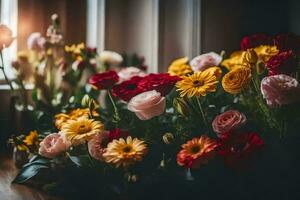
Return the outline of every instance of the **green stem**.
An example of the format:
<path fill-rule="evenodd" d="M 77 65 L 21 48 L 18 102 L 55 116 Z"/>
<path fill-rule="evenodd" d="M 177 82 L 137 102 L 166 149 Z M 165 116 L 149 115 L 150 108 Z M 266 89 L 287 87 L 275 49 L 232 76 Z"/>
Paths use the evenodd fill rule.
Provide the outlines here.
<path fill-rule="evenodd" d="M 115 118 L 118 123 L 120 120 L 120 118 L 118 110 L 115 102 L 113 98 L 110 90 L 107 90 L 109 98 L 113 106 L 115 114 Z"/>
<path fill-rule="evenodd" d="M 12 92 L 14 91 L 14 89 L 11 82 L 10 81 L 7 76 L 4 68 L 4 64 L 2 51 L 0 51 L 1 62 L 2 64 L 0 67 L 4 76 L 4 77 Z"/>
<path fill-rule="evenodd" d="M 198 97 L 196 97 L 197 103 L 199 107 L 203 120 L 206 127 L 208 128 L 208 124 L 207 120 L 205 116 L 205 114 L 203 110 L 202 106 Z"/>
<path fill-rule="evenodd" d="M 95 166 L 93 159 L 90 154 L 89 151 L 88 146 L 88 142 L 86 142 L 86 148 L 89 159 L 92 167 L 96 167 Z"/>

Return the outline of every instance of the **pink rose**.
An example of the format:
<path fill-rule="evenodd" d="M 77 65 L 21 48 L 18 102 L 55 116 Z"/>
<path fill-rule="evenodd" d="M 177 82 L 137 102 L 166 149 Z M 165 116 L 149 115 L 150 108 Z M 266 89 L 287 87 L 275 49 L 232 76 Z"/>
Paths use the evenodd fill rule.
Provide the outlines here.
<path fill-rule="evenodd" d="M 71 143 L 67 141 L 58 133 L 55 133 L 48 135 L 44 138 L 40 144 L 39 153 L 41 155 L 48 158 L 53 158 L 57 156 L 63 152 L 67 151 L 68 149 L 71 145 Z"/>
<path fill-rule="evenodd" d="M 109 133 L 108 131 L 104 131 L 100 134 L 98 134 L 93 137 L 88 143 L 88 149 L 91 156 L 96 159 L 99 160 L 103 161 L 104 160 L 103 155 L 104 154 L 106 150 L 107 144 L 109 141 Z"/>
<path fill-rule="evenodd" d="M 118 73 L 119 79 L 120 77 L 119 83 L 123 82 L 124 81 L 129 80 L 133 77 L 135 76 L 144 77 L 146 75 L 141 69 L 134 67 L 128 67 L 121 69 Z"/>
<path fill-rule="evenodd" d="M 218 54 L 214 52 L 209 52 L 211 53 L 206 53 L 198 56 L 194 58 L 190 61 L 190 64 L 194 72 L 195 71 L 203 71 L 208 68 L 215 66 L 217 66 L 221 63 L 222 59 L 222 57 Z"/>
<path fill-rule="evenodd" d="M 245 115 L 236 110 L 229 110 L 225 112 L 215 117 L 215 118 L 212 123 L 213 130 L 217 133 L 218 137 L 222 138 L 223 136 L 223 134 L 237 130 L 245 124 L 247 120 Z"/>
<path fill-rule="evenodd" d="M 46 41 L 44 37 L 38 32 L 33 32 L 35 33 L 31 33 L 27 40 L 27 45 L 29 50 L 30 49 L 36 51 L 40 51 L 44 50 L 44 46 Z"/>
<path fill-rule="evenodd" d="M 161 96 L 161 94 L 155 90 L 151 90 L 153 91 L 148 91 L 137 95 L 132 98 L 129 102 L 128 105 L 128 109 L 136 114 L 137 117 L 142 120 L 148 120 L 156 116 L 160 115 L 165 111 L 166 103 L 165 97 Z"/>
<path fill-rule="evenodd" d="M 269 76 L 264 78 L 261 82 L 261 91 L 263 96 L 266 100 L 268 105 L 273 107 L 278 106 L 284 105 L 285 104 L 289 104 L 294 102 L 299 101 L 300 89 L 300 88 L 299 84 L 297 80 L 287 75 L 281 74 L 279 75 Z"/>

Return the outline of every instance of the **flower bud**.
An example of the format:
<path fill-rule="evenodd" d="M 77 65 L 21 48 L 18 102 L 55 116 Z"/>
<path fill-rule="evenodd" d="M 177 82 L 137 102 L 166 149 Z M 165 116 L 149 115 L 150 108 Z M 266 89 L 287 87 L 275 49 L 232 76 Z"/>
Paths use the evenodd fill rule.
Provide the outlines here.
<path fill-rule="evenodd" d="M 81 105 L 84 107 L 89 107 L 89 106 L 91 99 L 89 96 L 90 95 L 85 94 L 87 95 L 84 95 L 83 99 L 82 97 Z"/>
<path fill-rule="evenodd" d="M 138 175 L 134 174 L 128 174 L 127 179 L 128 182 L 133 182 L 134 183 L 138 181 Z"/>
<path fill-rule="evenodd" d="M 255 64 L 257 62 L 258 58 L 258 57 L 255 51 L 253 50 L 255 49 L 248 49 L 247 51 L 243 52 L 243 62 L 246 62 L 250 64 Z"/>
<path fill-rule="evenodd" d="M 189 107 L 186 102 L 185 102 L 183 98 L 175 98 L 173 101 L 173 106 L 179 114 L 184 115 L 182 116 L 187 117 L 189 114 Z"/>
<path fill-rule="evenodd" d="M 171 144 L 174 140 L 174 135 L 171 133 L 165 133 L 163 136 L 163 140 L 165 144 Z"/>
<path fill-rule="evenodd" d="M 82 99 L 81 103 L 82 107 L 86 107 L 90 109 L 90 110 L 94 110 L 100 107 L 99 106 L 95 101 L 96 100 L 94 100 L 86 94 Z"/>

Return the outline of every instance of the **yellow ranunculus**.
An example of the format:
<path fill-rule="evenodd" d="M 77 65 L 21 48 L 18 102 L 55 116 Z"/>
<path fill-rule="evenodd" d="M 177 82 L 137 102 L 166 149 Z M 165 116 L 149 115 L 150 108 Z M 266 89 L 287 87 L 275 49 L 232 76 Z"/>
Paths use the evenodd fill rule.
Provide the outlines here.
<path fill-rule="evenodd" d="M 255 65 L 258 59 L 258 57 L 254 49 L 247 49 L 247 50 L 243 52 L 242 56 L 243 60 L 243 65 L 244 63 L 247 67 L 248 64 L 253 65 Z"/>
<path fill-rule="evenodd" d="M 236 67 L 226 74 L 224 76 L 222 80 L 222 85 L 225 91 L 231 94 L 236 94 L 238 93 L 246 87 L 247 87 L 251 79 L 251 69 L 250 69 L 246 67 Z"/>
<path fill-rule="evenodd" d="M 262 45 L 260 46 L 259 46 L 254 49 L 257 55 L 259 60 L 265 63 L 273 56 L 277 54 L 278 54 L 279 51 L 276 46 Z"/>
<path fill-rule="evenodd" d="M 168 72 L 171 75 L 175 75 L 181 77 L 186 75 L 192 73 L 192 69 L 188 63 L 188 58 L 186 57 L 182 57 L 184 58 L 175 59 L 177 60 L 173 61 L 169 67 Z"/>

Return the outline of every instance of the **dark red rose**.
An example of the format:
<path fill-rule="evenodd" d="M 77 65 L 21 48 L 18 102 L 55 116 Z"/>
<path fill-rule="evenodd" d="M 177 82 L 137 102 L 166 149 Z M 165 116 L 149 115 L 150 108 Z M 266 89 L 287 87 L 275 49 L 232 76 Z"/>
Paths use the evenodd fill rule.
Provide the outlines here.
<path fill-rule="evenodd" d="M 269 76 L 280 74 L 290 74 L 290 73 L 295 71 L 297 66 L 297 59 L 293 52 L 290 49 L 289 51 L 281 52 L 278 54 L 270 58 L 266 64 L 266 66 L 269 72 Z"/>
<path fill-rule="evenodd" d="M 125 138 L 129 135 L 129 132 L 128 131 L 124 131 L 119 128 L 115 128 L 115 129 L 109 131 L 109 136 L 108 134 L 109 140 L 109 142 L 113 141 L 114 139 Z"/>
<path fill-rule="evenodd" d="M 253 132 L 249 132 L 251 133 L 242 133 L 244 134 L 238 133 L 239 134 L 228 133 L 226 137 L 222 138 L 219 142 L 219 146 L 218 153 L 223 159 L 225 164 L 230 167 L 240 170 L 240 169 L 244 169 L 250 166 L 252 160 L 255 156 L 262 148 L 264 145 L 264 143 L 257 133 Z"/>
<path fill-rule="evenodd" d="M 143 78 L 138 84 L 138 88 L 139 88 L 146 91 L 155 90 L 161 93 L 162 96 L 166 96 L 173 88 L 177 81 L 181 80 L 182 79 L 176 76 L 172 76 L 167 73 L 160 73 L 158 74 L 150 74 Z"/>
<path fill-rule="evenodd" d="M 138 84 L 143 78 L 144 77 L 134 76 L 129 80 L 125 81 L 118 85 L 115 85 L 112 89 L 112 94 L 117 97 L 125 101 L 128 101 L 133 97 L 146 90 L 138 88 Z"/>
<path fill-rule="evenodd" d="M 119 78 L 117 73 L 114 71 L 106 71 L 108 72 L 98 73 L 94 75 L 89 79 L 89 83 L 99 90 L 103 89 L 107 89 L 111 88 L 114 84 L 118 82 Z"/>
<path fill-rule="evenodd" d="M 264 34 L 256 34 L 252 35 L 243 37 L 241 42 L 240 45 L 241 50 L 246 50 L 252 48 L 254 48 L 261 45 L 272 45 L 273 42 L 272 41 L 271 37 L 268 36 Z"/>
<path fill-rule="evenodd" d="M 14 39 L 12 35 L 12 31 L 5 25 L 1 24 L 0 27 L 0 50 L 1 50 L 6 47 L 10 46 L 10 45 L 13 41 Z"/>
<path fill-rule="evenodd" d="M 283 34 L 275 36 L 274 41 L 274 43 L 280 51 L 284 51 L 293 50 L 293 52 L 298 53 L 300 52 L 300 37 L 296 35 L 289 33 L 287 34 Z"/>

